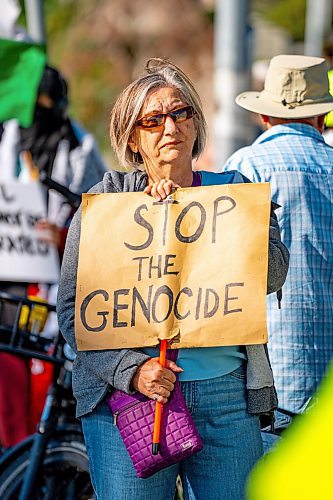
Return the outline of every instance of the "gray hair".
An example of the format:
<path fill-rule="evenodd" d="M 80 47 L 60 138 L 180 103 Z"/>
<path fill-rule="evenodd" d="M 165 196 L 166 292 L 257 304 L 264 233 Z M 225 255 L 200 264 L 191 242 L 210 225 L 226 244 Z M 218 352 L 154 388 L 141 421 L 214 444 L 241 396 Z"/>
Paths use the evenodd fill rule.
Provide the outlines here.
<path fill-rule="evenodd" d="M 194 122 L 197 132 L 197 137 L 193 147 L 192 158 L 196 158 L 200 156 L 205 146 L 207 134 L 207 125 L 203 113 L 201 100 L 192 83 L 186 74 L 175 65 L 166 60 L 158 58 L 153 58 L 148 60 L 145 69 L 145 74 L 130 84 L 119 96 L 114 105 L 111 113 L 110 128 L 111 143 L 120 163 L 122 167 L 142 168 L 143 162 L 140 153 L 134 153 L 128 145 L 137 119 L 148 94 L 151 89 L 163 87 L 172 87 L 178 90 L 181 94 L 184 101 L 195 109 Z"/>

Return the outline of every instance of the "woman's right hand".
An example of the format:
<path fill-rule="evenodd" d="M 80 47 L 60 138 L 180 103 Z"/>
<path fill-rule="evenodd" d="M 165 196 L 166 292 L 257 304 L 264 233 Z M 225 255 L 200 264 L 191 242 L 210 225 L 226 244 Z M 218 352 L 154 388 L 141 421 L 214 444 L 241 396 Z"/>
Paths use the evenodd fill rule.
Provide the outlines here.
<path fill-rule="evenodd" d="M 166 360 L 166 368 L 162 367 L 159 362 L 159 358 L 151 358 L 139 366 L 133 378 L 131 384 L 133 388 L 150 398 L 155 400 L 163 404 L 167 403 L 169 397 L 174 387 L 176 381 L 176 377 L 175 373 L 179 373 L 183 371 L 174 361 Z"/>
<path fill-rule="evenodd" d="M 165 199 L 179 186 L 169 179 L 161 179 L 161 180 L 148 185 L 144 190 L 145 193 L 152 196 L 158 201 L 162 201 Z"/>

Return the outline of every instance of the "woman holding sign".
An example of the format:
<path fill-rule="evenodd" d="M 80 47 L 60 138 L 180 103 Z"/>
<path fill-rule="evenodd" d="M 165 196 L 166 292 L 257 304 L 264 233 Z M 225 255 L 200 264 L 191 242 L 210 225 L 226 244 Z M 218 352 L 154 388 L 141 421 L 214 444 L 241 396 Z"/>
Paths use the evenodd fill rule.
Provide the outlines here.
<path fill-rule="evenodd" d="M 165 367 L 159 363 L 158 349 L 121 349 L 78 351 L 74 330 L 76 289 L 81 215 L 80 209 L 72 222 L 67 241 L 58 300 L 58 315 L 61 332 L 77 353 L 73 374 L 74 394 L 77 400 L 77 416 L 81 417 L 90 463 L 93 484 L 99 499 L 121 498 L 150 499 L 173 499 L 177 474 L 181 476 L 186 498 L 239 500 L 244 497 L 244 488 L 247 475 L 262 453 L 259 415 L 269 415 L 277 404 L 272 376 L 264 345 L 179 349 L 177 362 L 167 360 Z M 105 174 L 103 181 L 92 188 L 91 193 L 105 193 L 143 191 L 158 201 L 166 200 L 174 188 L 248 182 L 245 178 L 236 172 L 221 174 L 192 171 L 192 160 L 200 155 L 205 145 L 206 125 L 199 97 L 188 77 L 175 65 L 160 59 L 151 59 L 147 64 L 144 75 L 129 85 L 118 98 L 112 111 L 110 131 L 112 144 L 121 166 L 133 169 L 131 173 L 111 171 Z M 137 391 L 163 404 L 167 402 L 178 376 L 189 409 L 205 445 L 201 452 L 144 480 L 138 479 L 105 401 L 110 389 L 120 389 L 129 394 Z M 281 241 L 276 218 L 272 211 L 270 222 L 267 292 L 271 293 L 280 289 L 284 282 L 288 266 L 288 253 Z M 108 326 L 110 333 L 115 323 L 111 321 Z"/>

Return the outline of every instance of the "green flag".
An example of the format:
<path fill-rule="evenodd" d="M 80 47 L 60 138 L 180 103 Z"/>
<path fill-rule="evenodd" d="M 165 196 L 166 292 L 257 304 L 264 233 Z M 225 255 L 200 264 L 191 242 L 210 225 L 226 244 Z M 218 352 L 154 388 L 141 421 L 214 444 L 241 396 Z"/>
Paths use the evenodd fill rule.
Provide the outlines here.
<path fill-rule="evenodd" d="M 44 46 L 31 43 L 20 42 L 8 39 L 0 39 L 0 122 L 16 118 L 21 126 L 26 127 L 31 125 L 35 106 L 38 87 L 44 70 L 46 59 L 45 50 Z"/>

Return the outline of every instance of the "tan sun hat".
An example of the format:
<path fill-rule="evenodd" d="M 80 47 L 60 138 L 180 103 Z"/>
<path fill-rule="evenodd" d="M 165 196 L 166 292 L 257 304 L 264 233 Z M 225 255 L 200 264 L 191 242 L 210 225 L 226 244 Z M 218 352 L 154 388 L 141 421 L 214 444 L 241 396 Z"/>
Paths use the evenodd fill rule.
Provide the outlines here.
<path fill-rule="evenodd" d="M 266 75 L 264 89 L 260 92 L 249 91 L 239 94 L 236 98 L 236 103 L 247 110 L 273 117 L 290 119 L 297 118 L 306 118 L 327 113 L 333 109 L 333 97 L 330 95 L 326 61 L 322 58 L 294 55 L 280 55 L 272 58 Z"/>

